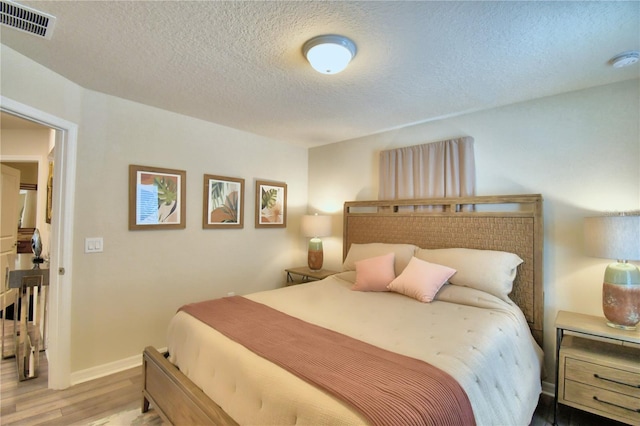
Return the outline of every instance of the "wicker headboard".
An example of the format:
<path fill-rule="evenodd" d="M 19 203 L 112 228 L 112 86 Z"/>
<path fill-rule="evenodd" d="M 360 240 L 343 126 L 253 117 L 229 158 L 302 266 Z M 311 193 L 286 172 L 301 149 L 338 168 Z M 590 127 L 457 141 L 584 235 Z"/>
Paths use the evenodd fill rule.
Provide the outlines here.
<path fill-rule="evenodd" d="M 543 332 L 543 289 L 542 266 L 543 236 L 542 213 L 542 197 L 538 194 L 528 195 L 465 197 L 459 198 L 359 201 L 346 202 L 344 206 L 344 236 L 343 258 L 345 258 L 351 244 L 376 242 L 389 243 L 410 243 L 426 249 L 460 247 L 503 251 L 515 253 L 525 261 L 518 267 L 518 272 L 510 298 L 521 308 L 538 343 L 542 346 Z M 462 207 L 471 204 L 476 205 L 476 211 L 468 212 Z M 443 211 L 429 211 L 430 206 Z"/>

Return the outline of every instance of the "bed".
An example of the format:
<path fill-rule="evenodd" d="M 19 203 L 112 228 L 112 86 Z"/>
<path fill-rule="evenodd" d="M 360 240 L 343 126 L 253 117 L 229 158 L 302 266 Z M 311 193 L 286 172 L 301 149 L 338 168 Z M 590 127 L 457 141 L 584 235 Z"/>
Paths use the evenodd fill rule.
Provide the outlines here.
<path fill-rule="evenodd" d="M 467 395 L 477 424 L 528 424 L 535 409 L 541 389 L 543 295 L 542 290 L 542 197 L 535 195 L 494 196 L 417 200 L 365 201 L 346 202 L 344 208 L 344 272 L 316 282 L 247 295 L 241 299 L 260 305 L 381 350 L 434 365 L 455 380 Z M 168 352 L 163 354 L 149 346 L 143 353 L 144 384 L 142 409 L 146 412 L 152 403 L 166 422 L 174 424 L 374 424 L 367 412 L 342 399 L 260 356 L 184 311 L 179 311 L 170 323 L 168 334 Z M 369 261 L 387 256 L 391 251 L 394 256 L 393 271 L 400 281 L 415 264 L 448 265 L 458 270 L 435 294 L 432 302 L 424 303 L 401 292 L 352 291 Z M 507 268 L 514 273 L 490 273 Z M 468 205 L 475 205 L 475 211 L 468 211 Z"/>

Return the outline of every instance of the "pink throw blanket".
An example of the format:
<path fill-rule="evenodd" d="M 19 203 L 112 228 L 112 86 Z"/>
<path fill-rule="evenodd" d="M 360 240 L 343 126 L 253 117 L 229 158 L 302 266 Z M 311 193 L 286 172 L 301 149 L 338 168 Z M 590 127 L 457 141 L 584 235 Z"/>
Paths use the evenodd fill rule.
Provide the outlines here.
<path fill-rule="evenodd" d="M 475 425 L 474 415 L 467 395 L 457 382 L 448 374 L 426 362 L 391 352 L 290 316 L 264 305 L 238 296 L 184 305 L 181 309 L 262 357 L 330 393 L 353 406 L 374 425 Z"/>

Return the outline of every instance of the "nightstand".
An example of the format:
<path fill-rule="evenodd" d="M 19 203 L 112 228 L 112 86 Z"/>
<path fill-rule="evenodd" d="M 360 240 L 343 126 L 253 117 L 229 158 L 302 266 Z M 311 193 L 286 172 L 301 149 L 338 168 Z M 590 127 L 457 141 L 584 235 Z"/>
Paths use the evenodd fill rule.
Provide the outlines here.
<path fill-rule="evenodd" d="M 559 311 L 556 320 L 556 389 L 554 403 L 554 424 L 557 424 L 558 403 L 622 422 L 636 425 L 640 424 L 640 332 L 621 330 L 607 326 L 605 318 L 575 313 Z"/>
<path fill-rule="evenodd" d="M 308 267 L 300 267 L 285 269 L 287 273 L 287 280 L 286 285 L 292 285 L 297 284 L 304 283 L 317 280 L 321 280 L 339 272 L 324 269 L 318 270 L 312 270 Z M 295 274 L 296 278 L 293 278 Z"/>

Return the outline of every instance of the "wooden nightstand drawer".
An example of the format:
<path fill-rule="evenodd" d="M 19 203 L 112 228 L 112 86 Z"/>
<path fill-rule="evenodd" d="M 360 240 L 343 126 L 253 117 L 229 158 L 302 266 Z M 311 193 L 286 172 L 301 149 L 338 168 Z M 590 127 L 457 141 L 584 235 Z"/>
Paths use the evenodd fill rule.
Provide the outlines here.
<path fill-rule="evenodd" d="M 562 341 L 559 355 L 558 402 L 630 424 L 640 424 L 640 351 L 636 348 L 568 335 Z"/>
<path fill-rule="evenodd" d="M 564 394 L 562 399 L 571 405 L 577 404 L 577 408 L 589 408 L 598 414 L 616 419 L 629 421 L 633 424 L 640 424 L 640 399 L 592 386 L 587 385 L 569 380 L 565 380 Z"/>
<path fill-rule="evenodd" d="M 565 379 L 596 387 L 602 389 L 624 394 L 636 398 L 640 398 L 640 373 L 635 373 L 626 369 L 613 368 L 568 357 L 565 360 Z"/>
<path fill-rule="evenodd" d="M 556 380 L 554 416 L 554 424 L 557 424 L 558 404 L 563 404 L 632 425 L 640 425 L 640 333 L 636 331 L 623 330 L 607 326 L 605 318 L 564 311 L 559 311 L 556 320 Z"/>

